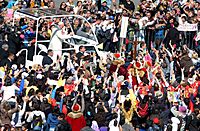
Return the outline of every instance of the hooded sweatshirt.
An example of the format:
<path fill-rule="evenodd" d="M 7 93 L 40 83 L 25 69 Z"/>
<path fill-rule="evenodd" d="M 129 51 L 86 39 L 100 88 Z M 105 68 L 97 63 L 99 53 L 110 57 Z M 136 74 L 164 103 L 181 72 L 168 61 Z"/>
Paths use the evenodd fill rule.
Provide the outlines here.
<path fill-rule="evenodd" d="M 50 126 L 50 128 L 55 128 L 59 122 L 56 115 L 55 115 L 51 113 L 48 115 L 47 122 Z"/>

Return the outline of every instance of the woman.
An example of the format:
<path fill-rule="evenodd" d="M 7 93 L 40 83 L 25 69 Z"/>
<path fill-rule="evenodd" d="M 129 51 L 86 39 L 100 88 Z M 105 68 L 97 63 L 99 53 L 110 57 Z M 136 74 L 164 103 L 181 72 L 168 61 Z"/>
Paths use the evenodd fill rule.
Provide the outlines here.
<path fill-rule="evenodd" d="M 56 2 L 52 1 L 48 3 L 50 4 L 47 6 L 51 9 L 55 8 L 55 3 Z"/>
<path fill-rule="evenodd" d="M 64 3 L 63 1 L 60 5 L 60 8 L 58 9 L 65 11 L 66 5 L 65 1 Z"/>

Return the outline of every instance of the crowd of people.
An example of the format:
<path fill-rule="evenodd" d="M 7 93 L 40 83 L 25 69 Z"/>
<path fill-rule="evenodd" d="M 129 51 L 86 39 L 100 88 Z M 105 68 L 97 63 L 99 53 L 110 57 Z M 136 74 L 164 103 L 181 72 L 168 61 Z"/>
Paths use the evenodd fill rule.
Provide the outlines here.
<path fill-rule="evenodd" d="M 12 21 L 12 17 L 7 16 L 9 8 L 15 10 L 29 8 L 47 8 L 52 9 L 57 7 L 55 0 L 0 0 L 0 73 L 0 127 L 1 131 L 200 131 L 200 41 L 199 37 L 200 9 L 200 0 L 141 0 L 139 5 L 135 5 L 133 0 L 112 0 L 112 2 L 96 0 L 78 0 L 76 3 L 72 0 L 67 0 L 59 4 L 59 9 L 66 12 L 66 14 L 74 14 L 84 16 L 90 24 L 79 19 L 75 18 L 70 21 L 58 18 L 48 19 L 41 19 L 38 26 L 35 21 L 28 18 L 20 18 L 14 22 L 14 26 L 11 25 Z M 61 58 L 62 52 L 54 52 L 52 45 L 56 47 L 59 44 L 55 42 L 50 42 L 41 43 L 49 49 L 46 53 L 42 53 L 43 57 L 42 64 L 37 64 L 27 67 L 25 65 L 25 53 L 17 53 L 22 49 L 28 49 L 28 59 L 33 61 L 36 41 L 34 36 L 38 35 L 38 40 L 53 40 L 55 33 L 60 31 L 61 37 L 79 35 L 89 39 L 94 39 L 91 34 L 94 31 L 99 43 L 103 43 L 103 50 L 106 52 L 104 56 L 98 56 L 94 53 L 88 54 L 86 49 L 82 44 L 79 48 L 79 52 L 67 53 L 61 63 Z M 124 42 L 120 41 L 120 34 L 122 22 L 122 17 L 129 17 L 127 36 Z M 178 27 L 184 24 L 196 25 L 198 29 L 193 31 L 180 31 Z M 37 25 L 40 33 L 36 34 Z M 37 54 L 40 49 L 38 46 Z M 192 37 L 188 36 L 189 32 Z M 52 58 L 56 55 L 56 59 Z"/>

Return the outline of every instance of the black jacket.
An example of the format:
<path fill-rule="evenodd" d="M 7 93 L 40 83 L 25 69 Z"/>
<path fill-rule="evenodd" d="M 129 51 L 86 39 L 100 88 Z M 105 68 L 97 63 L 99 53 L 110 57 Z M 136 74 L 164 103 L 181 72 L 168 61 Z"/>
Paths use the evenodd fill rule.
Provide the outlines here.
<path fill-rule="evenodd" d="M 45 65 L 50 65 L 54 62 L 53 61 L 49 56 L 44 56 L 43 59 L 42 63 L 43 67 Z"/>
<path fill-rule="evenodd" d="M 67 121 L 65 120 L 59 121 L 59 124 L 56 126 L 55 131 L 72 131 L 71 127 Z"/>
<path fill-rule="evenodd" d="M 3 59 L 1 62 L 1 66 L 3 66 L 7 65 L 9 69 L 10 67 L 11 69 L 12 63 L 13 62 L 8 59 Z"/>
<path fill-rule="evenodd" d="M 169 46 L 169 45 L 171 39 L 171 44 L 174 45 L 175 44 L 179 45 L 180 40 L 179 37 L 179 31 L 175 28 L 170 28 L 163 42 L 168 48 Z"/>

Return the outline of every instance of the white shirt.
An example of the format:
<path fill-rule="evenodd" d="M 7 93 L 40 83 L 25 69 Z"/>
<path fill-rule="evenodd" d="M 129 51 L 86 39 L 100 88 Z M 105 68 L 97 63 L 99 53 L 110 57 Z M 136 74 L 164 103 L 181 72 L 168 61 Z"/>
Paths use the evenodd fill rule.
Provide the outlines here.
<path fill-rule="evenodd" d="M 6 86 L 8 87 L 4 86 L 2 87 L 3 95 L 3 100 L 7 100 L 13 96 L 15 96 L 15 93 L 16 89 L 18 92 L 20 90 L 16 85 L 12 85 L 10 86 Z"/>
<path fill-rule="evenodd" d="M 29 115 L 27 119 L 27 122 L 32 122 L 33 120 L 34 115 L 38 116 L 41 115 L 43 122 L 44 123 L 46 123 L 45 115 L 44 112 L 40 111 L 32 111 Z"/>
<path fill-rule="evenodd" d="M 22 120 L 21 122 L 22 118 L 22 117 L 25 112 L 26 106 L 26 102 L 24 102 L 23 105 L 23 109 L 19 111 L 19 114 L 18 119 L 16 124 L 15 126 L 14 120 L 16 116 L 16 114 L 15 112 L 12 116 L 12 119 L 11 124 L 16 127 L 21 127 L 22 125 Z"/>

